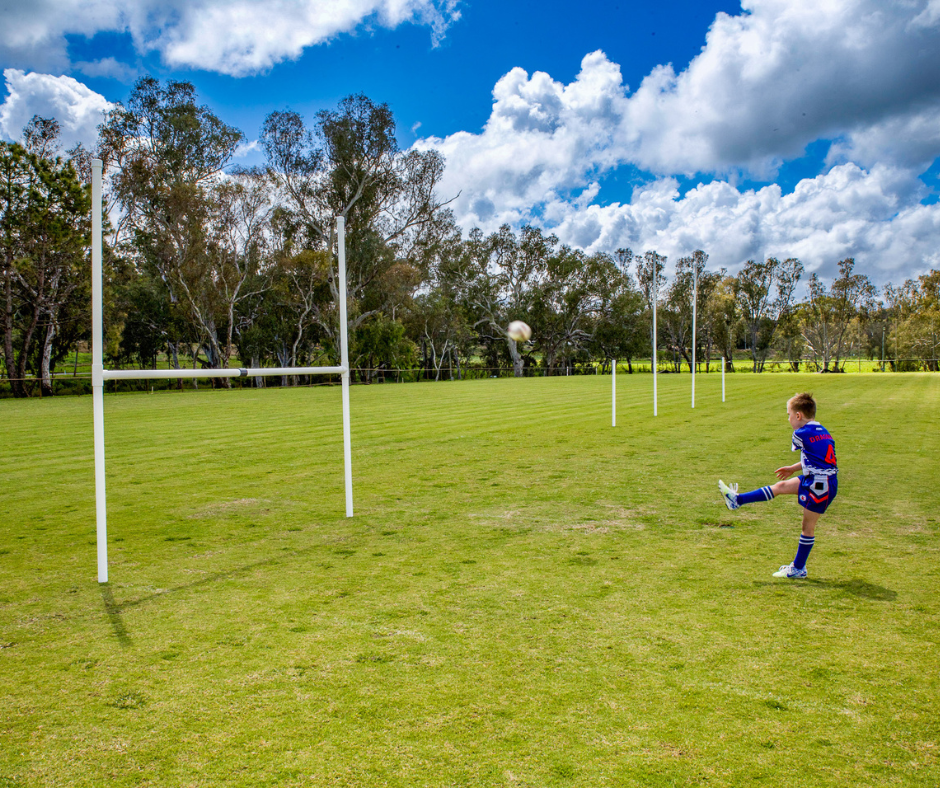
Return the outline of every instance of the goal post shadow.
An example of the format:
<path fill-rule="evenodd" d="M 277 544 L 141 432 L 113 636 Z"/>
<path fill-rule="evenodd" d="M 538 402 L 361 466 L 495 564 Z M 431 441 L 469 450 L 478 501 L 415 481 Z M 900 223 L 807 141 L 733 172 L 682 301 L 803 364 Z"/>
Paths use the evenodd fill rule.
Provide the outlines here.
<path fill-rule="evenodd" d="M 92 383 L 93 405 L 97 558 L 99 584 L 108 583 L 107 530 L 107 508 L 105 478 L 104 408 L 104 383 L 108 380 L 182 379 L 205 378 L 260 377 L 291 375 L 341 375 L 346 513 L 347 517 L 353 517 L 350 410 L 349 399 L 350 373 L 349 365 L 345 243 L 345 216 L 336 216 L 341 362 L 339 366 L 217 369 L 159 370 L 106 370 L 103 363 L 102 216 L 102 161 L 95 158 L 92 162 Z"/>

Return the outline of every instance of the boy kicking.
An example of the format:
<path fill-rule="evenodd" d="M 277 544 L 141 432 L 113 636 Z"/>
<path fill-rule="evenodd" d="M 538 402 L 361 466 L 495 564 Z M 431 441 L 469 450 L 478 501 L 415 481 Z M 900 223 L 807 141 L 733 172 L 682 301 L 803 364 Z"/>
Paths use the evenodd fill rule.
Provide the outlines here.
<path fill-rule="evenodd" d="M 803 507 L 801 536 L 795 558 L 791 564 L 782 566 L 773 576 L 791 578 L 807 578 L 806 562 L 814 544 L 816 523 L 837 495 L 837 464 L 833 439 L 826 429 L 815 419 L 816 404 L 810 393 L 794 395 L 787 403 L 787 417 L 793 430 L 792 451 L 801 451 L 801 461 L 793 465 L 779 468 L 774 472 L 780 482 L 739 495 L 737 483 L 729 486 L 719 479 L 719 489 L 728 508 L 734 510 L 743 505 L 761 501 L 769 501 L 779 495 L 788 494 L 797 495 L 799 504 Z M 803 469 L 800 477 L 791 479 L 792 474 Z"/>

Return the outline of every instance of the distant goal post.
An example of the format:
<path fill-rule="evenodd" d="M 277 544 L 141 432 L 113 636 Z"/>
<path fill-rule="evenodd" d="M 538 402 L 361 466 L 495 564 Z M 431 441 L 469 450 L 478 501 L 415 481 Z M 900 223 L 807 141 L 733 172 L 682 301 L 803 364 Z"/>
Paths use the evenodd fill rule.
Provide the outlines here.
<path fill-rule="evenodd" d="M 340 366 L 304 367 L 144 370 L 105 370 L 103 363 L 102 216 L 102 161 L 96 158 L 92 162 L 92 380 L 94 435 L 94 448 L 98 583 L 108 583 L 107 528 L 107 509 L 105 475 L 104 410 L 104 382 L 109 380 L 187 379 L 202 378 L 261 377 L 292 375 L 341 375 L 342 399 L 346 517 L 353 517 L 350 410 L 349 399 L 350 373 L 349 368 L 345 244 L 345 220 L 343 216 L 336 217 L 341 361 Z"/>

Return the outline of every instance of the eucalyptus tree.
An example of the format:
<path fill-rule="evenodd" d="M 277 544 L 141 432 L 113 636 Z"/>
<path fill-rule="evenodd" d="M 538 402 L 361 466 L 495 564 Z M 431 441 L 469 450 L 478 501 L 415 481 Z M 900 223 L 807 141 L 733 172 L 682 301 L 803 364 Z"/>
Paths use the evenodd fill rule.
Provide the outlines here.
<path fill-rule="evenodd" d="M 890 366 L 897 371 L 910 371 L 919 367 L 915 357 L 924 359 L 926 368 L 935 371 L 937 367 L 937 355 L 940 350 L 940 271 L 933 270 L 916 280 L 910 279 L 899 285 L 887 284 L 883 289 L 890 319 L 885 340 L 888 356 L 895 356 Z"/>
<path fill-rule="evenodd" d="M 823 371 L 840 371 L 839 363 L 843 354 L 849 327 L 864 305 L 873 303 L 876 291 L 867 276 L 854 273 L 855 262 L 853 258 L 847 258 L 839 262 L 839 273 L 829 289 L 815 272 L 811 274 L 808 284 L 808 298 L 802 309 L 803 320 L 802 333 L 807 347 Z"/>
<path fill-rule="evenodd" d="M 592 327 L 591 346 L 595 353 L 599 355 L 606 369 L 608 359 L 627 363 L 628 372 L 633 374 L 632 360 L 645 352 L 647 345 L 644 300 L 629 271 L 633 258 L 632 249 L 618 249 L 614 257 L 596 256 L 602 273 L 598 280 L 597 304 Z"/>
<path fill-rule="evenodd" d="M 119 105 L 110 111 L 100 129 L 98 149 L 109 175 L 109 187 L 120 209 L 123 225 L 129 228 L 130 244 L 141 266 L 148 267 L 164 282 L 171 303 L 182 302 L 208 349 L 211 363 L 224 363 L 229 343 L 220 340 L 216 319 L 206 305 L 215 284 L 212 255 L 221 253 L 209 221 L 224 214 L 226 195 L 215 190 L 243 135 L 239 130 L 225 124 L 206 107 L 198 105 L 194 86 L 190 83 L 172 81 L 164 85 L 148 75 L 136 83 L 126 105 Z M 171 349 L 175 360 L 178 351 L 175 345 Z"/>
<path fill-rule="evenodd" d="M 778 323 L 775 341 L 775 347 L 786 359 L 791 371 L 798 372 L 805 356 L 806 344 L 803 334 L 804 322 L 803 305 L 798 305 L 783 316 Z"/>
<path fill-rule="evenodd" d="M 564 246 L 546 258 L 544 278 L 533 298 L 530 314 L 534 327 L 534 341 L 542 352 L 545 365 L 550 375 L 559 361 L 570 358 L 586 348 L 592 340 L 597 318 L 605 303 L 609 303 L 609 278 L 617 273 L 611 258 L 603 254 L 589 256 L 580 251 Z"/>
<path fill-rule="evenodd" d="M 28 396 L 25 380 L 30 366 L 40 372 L 42 394 L 52 394 L 51 376 L 57 338 L 61 332 L 60 320 L 72 301 L 87 296 L 88 278 L 86 251 L 90 235 L 90 198 L 70 163 L 43 157 L 44 147 L 33 153 L 19 144 L 0 142 L 0 277 L 3 301 L 3 356 L 14 397 Z M 82 323 L 83 310 L 72 309 L 71 319 Z M 30 364 L 30 359 L 37 356 L 38 364 Z"/>
<path fill-rule="evenodd" d="M 634 261 L 639 289 L 643 296 L 650 314 L 649 319 L 649 330 L 650 344 L 654 351 L 658 348 L 658 328 L 654 325 L 658 316 L 658 306 L 662 299 L 663 290 L 668 280 L 663 273 L 668 258 L 653 250 L 649 250 L 641 257 L 635 257 Z"/>
<path fill-rule="evenodd" d="M 476 227 L 470 232 L 467 241 L 454 248 L 441 263 L 441 274 L 458 302 L 465 310 L 486 349 L 497 357 L 501 349 L 508 353 L 516 378 L 523 375 L 525 363 L 520 344 L 508 335 L 506 327 L 512 320 L 529 318 L 545 280 L 547 265 L 559 241 L 555 235 L 545 236 L 539 228 L 524 225 L 517 236 L 509 225 L 504 225 L 487 237 Z M 532 328 L 537 336 L 539 328 L 537 323 Z"/>
<path fill-rule="evenodd" d="M 744 330 L 736 293 L 737 280 L 735 276 L 722 275 L 704 304 L 704 310 L 707 316 L 706 320 L 715 349 L 724 358 L 728 370 L 734 371 L 733 355 L 739 339 L 743 334 Z"/>
<path fill-rule="evenodd" d="M 460 355 L 473 337 L 472 328 L 462 307 L 451 299 L 446 291 L 440 287 L 433 286 L 428 290 L 417 295 L 413 300 L 404 322 L 411 336 L 415 338 L 420 348 L 424 369 L 432 371 L 436 380 L 440 380 L 444 365 L 450 361 L 452 378 L 454 366 L 460 378 Z"/>
<path fill-rule="evenodd" d="M 783 261 L 772 257 L 763 262 L 748 261 L 736 277 L 735 294 L 739 310 L 747 330 L 754 372 L 762 372 L 772 344 L 778 323 L 791 307 L 795 290 L 803 272 L 803 267 L 799 260 L 790 257 Z"/>
<path fill-rule="evenodd" d="M 696 357 L 700 359 L 699 348 L 705 349 L 706 371 L 710 362 L 716 338 L 716 314 L 706 308 L 713 293 L 726 272 L 722 269 L 716 272 L 705 270 L 709 254 L 697 249 L 691 256 L 682 257 L 677 261 L 675 276 L 666 291 L 663 315 L 665 334 L 676 358 L 684 360 L 691 370 L 692 362 L 692 341 L 694 332 L 696 344 Z M 697 304 L 693 316 L 693 302 L 697 297 Z"/>
<path fill-rule="evenodd" d="M 272 273 L 268 228 L 272 211 L 265 182 L 257 172 L 239 172 L 229 178 L 219 181 L 210 188 L 210 234 L 206 270 L 193 272 L 193 277 L 180 277 L 180 283 L 186 290 L 191 309 L 206 337 L 211 363 L 226 368 L 232 353 L 238 304 L 269 287 Z M 189 280 L 199 287 L 201 297 L 197 298 L 189 288 Z M 216 324 L 221 321 L 221 330 Z"/>
<path fill-rule="evenodd" d="M 350 340 L 350 355 L 353 363 L 360 368 L 362 380 L 369 384 L 392 369 L 414 366 L 416 358 L 416 350 L 414 342 L 407 337 L 405 325 L 401 321 L 392 319 L 384 314 L 380 314 L 360 326 Z"/>
<path fill-rule="evenodd" d="M 333 250 L 336 216 L 345 217 L 348 312 L 352 331 L 382 310 L 376 293 L 387 280 L 387 271 L 402 260 L 419 267 L 422 251 L 448 229 L 448 214 L 434 192 L 443 172 L 443 159 L 436 151 L 401 151 L 396 138 L 394 117 L 387 104 L 376 104 L 362 94 L 343 98 L 337 110 L 320 111 L 311 129 L 296 111 L 275 111 L 265 119 L 260 139 L 267 158 L 266 171 L 285 215 L 295 225 L 294 238 L 306 248 Z M 316 318 L 322 330 L 336 336 L 339 327 L 331 310 L 323 308 Z M 335 269 L 331 269 L 327 281 L 334 303 L 338 297 Z"/>
<path fill-rule="evenodd" d="M 911 371 L 911 362 L 907 361 L 914 353 L 913 333 L 910 326 L 916 300 L 916 282 L 910 279 L 899 285 L 886 284 L 882 290 L 888 310 L 888 327 L 885 342 L 888 359 L 893 371 Z"/>
<path fill-rule="evenodd" d="M 915 311 L 915 351 L 926 359 L 927 368 L 932 371 L 938 371 L 940 352 L 940 270 L 931 270 L 928 274 L 919 276 L 916 299 L 917 303 Z"/>

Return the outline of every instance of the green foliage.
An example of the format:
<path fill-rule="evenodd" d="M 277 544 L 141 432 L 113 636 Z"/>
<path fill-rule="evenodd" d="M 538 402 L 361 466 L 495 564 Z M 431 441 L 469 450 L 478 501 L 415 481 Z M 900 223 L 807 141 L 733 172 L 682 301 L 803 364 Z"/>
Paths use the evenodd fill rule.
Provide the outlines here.
<path fill-rule="evenodd" d="M 3 314 L 2 324 L 3 360 L 15 396 L 22 397 L 28 393 L 23 379 L 30 373 L 40 375 L 43 393 L 51 393 L 51 366 L 67 354 L 76 340 L 85 336 L 89 281 L 86 252 L 90 234 L 90 198 L 71 164 L 33 152 L 16 143 L 0 142 L 0 286 L 2 290 Z M 40 147 L 44 149 L 55 141 L 40 134 L 45 142 Z M 50 135 L 55 128 L 45 130 Z"/>
<path fill-rule="evenodd" d="M 355 367 L 362 369 L 363 378 L 367 383 L 384 369 L 409 368 L 416 362 L 416 348 L 413 342 L 405 336 L 405 327 L 402 323 L 379 316 L 360 325 L 350 339 L 350 358 Z"/>

